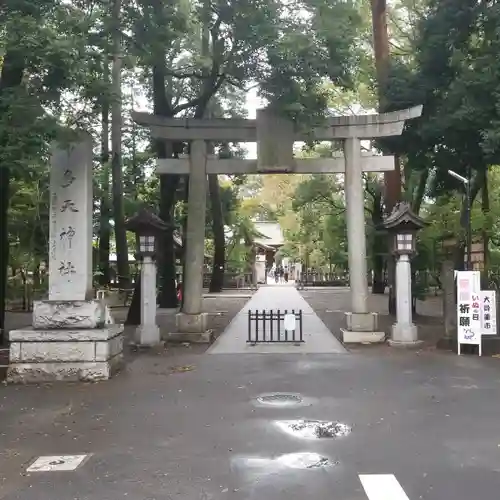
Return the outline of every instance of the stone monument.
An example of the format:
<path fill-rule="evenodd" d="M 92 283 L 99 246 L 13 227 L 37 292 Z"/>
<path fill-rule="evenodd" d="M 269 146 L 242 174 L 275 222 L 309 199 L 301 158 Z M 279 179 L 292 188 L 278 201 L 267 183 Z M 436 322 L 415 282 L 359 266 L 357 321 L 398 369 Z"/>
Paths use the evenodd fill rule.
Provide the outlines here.
<path fill-rule="evenodd" d="M 103 301 L 93 298 L 92 275 L 92 230 L 93 208 L 92 185 L 92 142 L 89 134 L 81 133 L 78 142 L 67 145 L 53 145 L 50 179 L 49 280 L 49 300 L 34 301 L 32 328 L 10 331 L 10 362 L 7 375 L 8 382 L 17 383 L 43 382 L 60 380 L 67 381 L 91 381 L 108 379 L 115 370 L 121 366 L 123 359 L 123 326 L 113 324 Z"/>

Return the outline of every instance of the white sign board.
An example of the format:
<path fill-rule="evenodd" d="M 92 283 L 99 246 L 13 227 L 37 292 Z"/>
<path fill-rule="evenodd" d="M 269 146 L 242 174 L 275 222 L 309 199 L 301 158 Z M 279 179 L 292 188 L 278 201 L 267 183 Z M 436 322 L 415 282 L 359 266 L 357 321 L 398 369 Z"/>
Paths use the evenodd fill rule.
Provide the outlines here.
<path fill-rule="evenodd" d="M 482 335 L 497 335 L 497 321 L 496 298 L 496 291 L 481 291 L 481 323 Z"/>
<path fill-rule="evenodd" d="M 285 331 L 295 331 L 296 327 L 296 321 L 295 314 L 286 314 L 284 317 L 284 327 Z"/>
<path fill-rule="evenodd" d="M 461 271 L 456 272 L 457 286 L 457 327 L 458 355 L 461 351 L 461 344 L 479 345 L 479 355 L 481 355 L 481 335 L 482 331 L 481 324 L 481 304 L 480 273 L 477 271 Z"/>

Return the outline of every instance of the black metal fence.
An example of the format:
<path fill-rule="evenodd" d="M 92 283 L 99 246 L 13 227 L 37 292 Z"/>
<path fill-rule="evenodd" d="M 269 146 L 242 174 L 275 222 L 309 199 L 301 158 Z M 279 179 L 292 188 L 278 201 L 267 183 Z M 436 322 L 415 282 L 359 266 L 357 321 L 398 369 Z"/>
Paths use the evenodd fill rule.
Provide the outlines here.
<path fill-rule="evenodd" d="M 252 288 L 252 273 L 243 273 L 225 272 L 223 280 L 223 288 L 227 289 Z M 203 287 L 208 288 L 210 284 L 211 278 L 211 273 L 204 273 L 203 278 Z M 183 277 L 179 276 L 178 280 L 182 282 L 182 278 Z"/>
<path fill-rule="evenodd" d="M 303 272 L 298 276 L 296 283 L 297 288 L 310 287 L 337 287 L 348 286 L 349 280 L 348 275 L 342 275 L 331 273 Z"/>
<path fill-rule="evenodd" d="M 247 343 L 254 345 L 258 343 L 284 343 L 299 344 L 304 342 L 303 335 L 303 320 L 302 310 L 297 311 L 293 310 L 290 311 L 286 310 L 282 311 L 278 309 L 277 311 L 273 310 L 262 310 L 248 311 L 248 338 Z M 284 325 L 285 321 L 285 317 L 290 314 L 295 315 L 295 330 L 286 330 Z"/>

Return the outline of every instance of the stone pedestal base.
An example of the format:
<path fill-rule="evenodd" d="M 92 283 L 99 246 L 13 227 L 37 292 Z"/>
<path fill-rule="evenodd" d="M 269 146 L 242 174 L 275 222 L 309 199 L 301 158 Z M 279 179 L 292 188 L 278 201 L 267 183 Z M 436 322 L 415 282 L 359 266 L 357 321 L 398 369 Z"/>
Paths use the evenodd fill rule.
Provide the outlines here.
<path fill-rule="evenodd" d="M 385 333 L 378 331 L 378 317 L 376 313 L 355 313 L 348 312 L 345 313 L 347 329 L 341 329 L 343 343 L 379 343 L 385 341 Z"/>
<path fill-rule="evenodd" d="M 97 381 L 109 379 L 123 364 L 123 325 L 111 325 L 106 327 L 97 329 L 67 330 L 37 330 L 32 328 L 11 331 L 9 335 L 10 343 L 10 362 L 7 374 L 7 382 L 12 383 L 35 383 L 61 381 Z"/>
<path fill-rule="evenodd" d="M 181 333 L 195 333 L 199 334 L 203 333 L 207 331 L 208 313 L 192 314 L 188 314 L 181 312 L 176 315 L 176 323 L 177 331 Z"/>
<path fill-rule="evenodd" d="M 411 345 L 418 342 L 418 330 L 415 324 L 407 324 L 395 323 L 392 328 L 392 335 L 390 343 L 392 345 L 400 345 L 407 344 Z"/>
<path fill-rule="evenodd" d="M 193 333 L 171 332 L 162 335 L 162 339 L 169 342 L 176 343 L 189 343 L 210 344 L 213 339 L 213 330 L 208 330 L 201 333 Z"/>
<path fill-rule="evenodd" d="M 208 313 L 192 314 L 181 313 L 176 314 L 176 332 L 168 333 L 162 339 L 172 342 L 208 343 L 211 342 L 213 332 L 207 329 Z"/>
<path fill-rule="evenodd" d="M 347 330 L 351 331 L 364 332 L 376 332 L 378 328 L 378 317 L 377 313 L 360 313 L 346 312 L 345 315 L 346 320 Z"/>
<path fill-rule="evenodd" d="M 151 347 L 156 346 L 162 343 L 160 335 L 160 331 L 158 325 L 140 325 L 135 329 L 134 341 L 137 346 Z"/>
<path fill-rule="evenodd" d="M 34 329 L 46 330 L 69 329 L 73 330 L 102 328 L 106 324 L 107 316 L 105 303 L 101 300 L 95 299 L 96 300 L 76 301 L 59 301 L 53 300 L 35 301 L 33 305 L 33 318 L 32 325 Z"/>
<path fill-rule="evenodd" d="M 419 340 L 411 341 L 402 341 L 394 340 L 390 339 L 388 342 L 391 347 L 401 348 L 414 349 L 420 348 L 423 344 L 423 341 Z"/>
<path fill-rule="evenodd" d="M 362 344 L 371 343 L 380 343 L 384 342 L 385 338 L 385 332 L 378 332 L 374 331 L 370 332 L 364 331 L 352 331 L 345 329 L 341 329 L 342 338 L 342 342 L 347 344 L 350 343 L 364 343 Z"/>

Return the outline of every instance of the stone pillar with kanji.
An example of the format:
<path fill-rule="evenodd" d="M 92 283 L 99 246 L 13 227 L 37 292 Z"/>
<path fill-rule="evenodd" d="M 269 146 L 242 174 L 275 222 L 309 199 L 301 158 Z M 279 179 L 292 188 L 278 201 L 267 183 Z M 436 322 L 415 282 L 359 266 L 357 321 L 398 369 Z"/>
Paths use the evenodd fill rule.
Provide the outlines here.
<path fill-rule="evenodd" d="M 123 364 L 123 325 L 112 324 L 111 317 L 105 303 L 94 298 L 92 279 L 93 196 L 92 181 L 93 155 L 91 136 L 84 132 L 79 132 L 75 141 L 57 144 L 52 147 L 50 176 L 49 287 L 48 300 L 35 301 L 33 307 L 32 328 L 10 331 L 10 363 L 7 376 L 8 382 L 15 383 L 62 381 L 93 381 L 107 379 Z"/>

